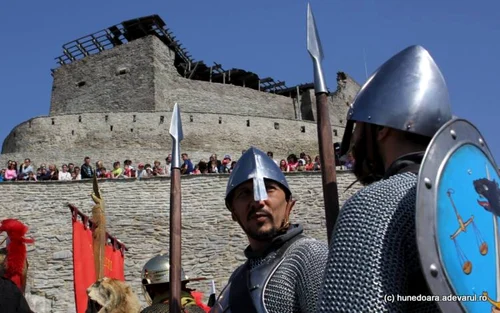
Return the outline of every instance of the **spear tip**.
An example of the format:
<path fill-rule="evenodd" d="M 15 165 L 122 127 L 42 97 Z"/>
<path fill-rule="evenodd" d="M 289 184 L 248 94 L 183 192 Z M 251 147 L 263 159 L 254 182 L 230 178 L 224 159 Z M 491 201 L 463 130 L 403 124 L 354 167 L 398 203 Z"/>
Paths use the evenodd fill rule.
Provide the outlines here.
<path fill-rule="evenodd" d="M 310 3 L 308 1 L 307 12 L 307 48 L 312 57 L 320 61 L 323 59 L 323 52 L 321 43 L 317 29 L 314 17 Z"/>
<path fill-rule="evenodd" d="M 172 115 L 169 133 L 175 141 L 180 142 L 183 138 L 182 122 L 181 119 L 179 107 L 177 103 L 175 103 L 172 113 Z"/>

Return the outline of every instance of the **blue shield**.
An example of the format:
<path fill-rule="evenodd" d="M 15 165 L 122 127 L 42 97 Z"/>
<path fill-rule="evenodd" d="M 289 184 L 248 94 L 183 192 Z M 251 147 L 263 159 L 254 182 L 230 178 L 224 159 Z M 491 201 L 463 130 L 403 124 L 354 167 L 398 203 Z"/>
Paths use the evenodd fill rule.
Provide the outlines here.
<path fill-rule="evenodd" d="M 442 312 L 491 312 L 500 309 L 500 237 L 499 233 L 500 193 L 498 169 L 483 137 L 474 125 L 464 119 L 454 119 L 443 126 L 434 137 L 426 152 L 419 174 L 419 182 L 417 188 L 417 210 L 416 215 L 417 241 L 421 263 L 428 284 L 434 296 L 433 300 L 438 300 Z"/>

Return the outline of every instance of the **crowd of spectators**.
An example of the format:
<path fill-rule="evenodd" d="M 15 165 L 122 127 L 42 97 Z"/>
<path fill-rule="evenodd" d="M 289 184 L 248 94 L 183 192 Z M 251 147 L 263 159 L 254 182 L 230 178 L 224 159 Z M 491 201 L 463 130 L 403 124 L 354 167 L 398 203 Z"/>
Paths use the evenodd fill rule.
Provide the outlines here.
<path fill-rule="evenodd" d="M 2 169 L 0 175 L 0 182 L 7 181 L 36 181 L 59 180 L 80 180 L 93 178 L 94 172 L 99 179 L 111 179 L 134 178 L 144 179 L 156 176 L 170 176 L 171 168 L 171 155 L 168 155 L 163 166 L 158 159 L 151 163 L 138 163 L 136 167 L 131 160 L 125 160 L 123 164 L 119 161 L 115 161 L 110 169 L 106 168 L 102 161 L 98 161 L 92 166 L 90 157 L 85 157 L 82 166 L 76 166 L 73 163 L 63 164 L 59 167 L 53 164 L 42 164 L 36 169 L 28 157 L 19 167 L 16 161 L 9 160 L 6 169 Z M 208 160 L 201 160 L 196 164 L 192 162 L 187 153 L 181 155 L 182 160 L 181 173 L 187 175 L 226 173 L 231 173 L 237 163 L 231 156 L 226 154 L 220 161 L 216 154 L 211 155 Z M 269 151 L 268 156 L 273 159 L 283 172 L 308 171 L 321 171 L 320 156 L 315 156 L 314 161 L 310 156 L 303 152 L 298 157 L 294 154 L 290 154 L 287 159 L 275 160 L 273 152 Z M 342 166 L 347 169 L 351 169 L 353 165 L 353 160 L 350 155 L 347 160 L 342 162 Z"/>

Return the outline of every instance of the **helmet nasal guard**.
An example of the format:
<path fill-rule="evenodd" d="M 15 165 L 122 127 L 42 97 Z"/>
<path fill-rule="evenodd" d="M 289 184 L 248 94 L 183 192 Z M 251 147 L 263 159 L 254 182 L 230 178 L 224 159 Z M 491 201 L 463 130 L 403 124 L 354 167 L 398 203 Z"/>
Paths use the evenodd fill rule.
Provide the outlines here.
<path fill-rule="evenodd" d="M 291 192 L 285 177 L 278 165 L 264 152 L 254 147 L 252 147 L 245 151 L 245 152 L 237 162 L 236 165 L 229 178 L 226 190 L 226 195 L 225 199 L 227 208 L 231 210 L 228 201 L 232 193 L 237 187 L 251 179 L 253 180 L 254 201 L 266 200 L 268 197 L 264 179 L 272 180 L 282 185 L 287 193 L 291 194 Z"/>
<path fill-rule="evenodd" d="M 348 112 L 347 119 L 348 123 L 342 145 L 342 154 L 346 153 L 348 149 L 354 122 L 363 122 L 409 132 L 432 138 L 439 128 L 452 118 L 448 89 L 443 75 L 427 50 L 421 46 L 415 45 L 403 50 L 388 60 L 371 75 L 358 93 Z"/>

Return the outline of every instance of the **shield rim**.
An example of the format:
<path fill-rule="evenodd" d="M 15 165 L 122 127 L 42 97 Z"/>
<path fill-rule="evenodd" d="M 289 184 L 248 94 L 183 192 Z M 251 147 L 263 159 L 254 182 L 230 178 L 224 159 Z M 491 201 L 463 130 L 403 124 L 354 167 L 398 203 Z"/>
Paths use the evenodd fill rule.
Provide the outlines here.
<path fill-rule="evenodd" d="M 421 266 L 427 283 L 433 295 L 442 296 L 454 294 L 452 285 L 442 265 L 442 260 L 440 256 L 436 234 L 436 219 L 438 188 L 443 170 L 449 159 L 460 147 L 469 144 L 473 145 L 483 152 L 493 167 L 498 171 L 498 167 L 482 134 L 472 123 L 465 119 L 455 118 L 444 124 L 432 139 L 425 153 L 418 176 L 416 210 L 415 216 L 417 244 Z M 443 312 L 467 312 L 460 301 L 438 301 L 438 305 Z"/>

